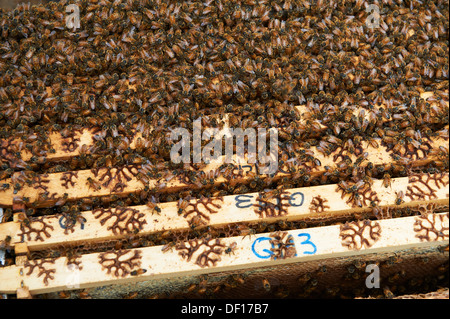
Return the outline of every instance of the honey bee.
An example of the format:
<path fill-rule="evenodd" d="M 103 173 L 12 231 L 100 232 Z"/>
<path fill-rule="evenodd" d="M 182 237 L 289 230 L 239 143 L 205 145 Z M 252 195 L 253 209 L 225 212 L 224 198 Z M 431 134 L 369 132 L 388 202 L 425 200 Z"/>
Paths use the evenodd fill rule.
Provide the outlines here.
<path fill-rule="evenodd" d="M 8 249 L 9 251 L 10 247 L 10 244 L 12 239 L 11 236 L 7 235 L 4 240 L 0 241 L 0 248 L 3 249 Z"/>
<path fill-rule="evenodd" d="M 89 299 L 92 297 L 89 294 L 89 290 L 87 289 L 85 289 L 79 293 L 79 298 L 82 299 Z"/>
<path fill-rule="evenodd" d="M 327 295 L 328 295 L 333 298 L 337 296 L 339 294 L 340 290 L 340 288 L 338 287 L 327 287 L 326 290 Z"/>
<path fill-rule="evenodd" d="M 148 270 L 144 269 L 140 268 L 142 269 L 135 270 L 130 273 L 131 276 L 138 276 L 143 274 L 147 272 L 147 271 Z"/>
<path fill-rule="evenodd" d="M 386 268 L 391 267 L 396 264 L 402 261 L 402 259 L 397 256 L 391 256 L 384 262 L 383 266 L 388 267 Z"/>
<path fill-rule="evenodd" d="M 237 245 L 237 244 L 238 243 L 234 242 L 232 243 L 226 248 L 224 252 L 227 254 L 231 254 L 232 252 L 234 255 L 234 250 L 236 249 Z"/>
<path fill-rule="evenodd" d="M 88 177 L 87 180 L 86 184 L 87 184 L 89 188 L 91 188 L 95 191 L 97 191 L 101 189 L 101 184 L 97 181 L 90 177 Z"/>
<path fill-rule="evenodd" d="M 390 174 L 386 173 L 385 173 L 383 177 L 383 186 L 386 188 L 391 187 L 391 178 Z"/>
<path fill-rule="evenodd" d="M 70 297 L 70 293 L 65 291 L 62 291 L 58 293 L 59 298 L 62 299 L 69 299 Z"/>
<path fill-rule="evenodd" d="M 156 203 L 152 201 L 148 201 L 146 204 L 147 208 L 148 206 L 152 214 L 155 212 L 159 215 L 161 213 L 161 209 Z"/>
<path fill-rule="evenodd" d="M 192 284 L 185 290 L 188 292 L 193 292 L 197 287 L 197 285 L 196 284 Z"/>
<path fill-rule="evenodd" d="M 400 279 L 406 277 L 406 272 L 403 270 L 400 271 L 395 273 L 391 275 L 387 278 L 388 282 L 394 284 Z"/>
<path fill-rule="evenodd" d="M 385 287 L 384 286 L 383 291 L 385 298 L 390 299 L 394 298 L 395 297 L 391 290 L 390 291 L 389 287 Z"/>
<path fill-rule="evenodd" d="M 188 206 L 189 205 L 189 201 L 188 199 L 184 199 L 180 198 L 177 204 L 178 209 L 178 213 L 179 215 L 183 214 L 185 210 Z"/>
<path fill-rule="evenodd" d="M 353 262 L 353 264 L 356 268 L 356 269 L 360 270 L 365 269 L 366 265 L 366 262 L 364 262 L 360 260 L 355 260 L 357 261 Z M 377 264 L 376 262 L 375 264 Z"/>
<path fill-rule="evenodd" d="M 262 285 L 264 289 L 266 292 L 270 292 L 272 287 L 271 286 L 271 285 L 268 279 L 264 278 L 263 280 L 262 278 Z"/>
<path fill-rule="evenodd" d="M 138 296 L 138 292 L 133 292 L 131 293 L 130 293 L 123 298 L 125 299 L 136 299 Z"/>
<path fill-rule="evenodd" d="M 239 224 L 237 227 L 237 228 L 239 232 L 240 236 L 243 236 L 243 239 L 248 236 L 250 237 L 255 234 L 256 234 L 256 230 L 248 226 L 243 224 Z"/>
<path fill-rule="evenodd" d="M 175 247 L 176 243 L 173 241 L 171 242 L 170 242 L 166 244 L 162 247 L 161 251 L 166 252 L 171 250 Z"/>
<path fill-rule="evenodd" d="M 395 192 L 396 194 L 396 198 L 395 203 L 396 205 L 400 205 L 404 203 L 405 202 L 404 199 L 404 192 L 402 191 L 398 191 L 400 192 Z"/>
<path fill-rule="evenodd" d="M 207 223 L 202 219 L 203 218 L 199 215 L 192 217 L 190 221 L 189 222 L 190 228 L 193 230 L 200 226 L 204 225 Z"/>
<path fill-rule="evenodd" d="M 328 272 L 328 268 L 324 265 L 322 265 L 322 267 L 321 265 L 317 271 L 317 275 L 319 275 L 319 276 L 327 273 Z"/>

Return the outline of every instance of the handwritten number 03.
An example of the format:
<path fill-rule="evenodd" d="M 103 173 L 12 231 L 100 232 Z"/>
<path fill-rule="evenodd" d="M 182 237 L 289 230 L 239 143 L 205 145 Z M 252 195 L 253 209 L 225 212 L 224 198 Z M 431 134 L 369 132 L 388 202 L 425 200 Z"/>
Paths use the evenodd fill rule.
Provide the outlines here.
<path fill-rule="evenodd" d="M 302 245 L 308 245 L 312 246 L 313 250 L 311 251 L 306 251 L 302 253 L 305 254 L 315 254 L 317 250 L 317 249 L 316 245 L 312 242 L 310 241 L 311 237 L 309 233 L 301 233 L 297 235 L 299 236 L 297 237 L 306 237 L 306 240 L 303 241 L 299 244 Z"/>

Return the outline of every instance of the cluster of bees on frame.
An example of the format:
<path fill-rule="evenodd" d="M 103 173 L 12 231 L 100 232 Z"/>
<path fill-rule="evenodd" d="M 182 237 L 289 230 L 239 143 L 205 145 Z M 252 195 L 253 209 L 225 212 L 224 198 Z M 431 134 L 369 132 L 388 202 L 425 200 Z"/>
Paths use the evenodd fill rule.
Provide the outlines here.
<path fill-rule="evenodd" d="M 115 195 L 64 202 L 55 208 L 27 208 L 27 217 L 61 213 L 68 214 L 76 219 L 80 211 L 145 204 L 156 208 L 159 202 L 247 193 L 332 183 L 343 185 L 370 185 L 373 178 L 383 179 L 387 185 L 392 177 L 405 177 L 414 173 L 448 172 L 448 148 L 431 149 L 428 143 L 433 137 L 448 140 L 448 52 L 449 1 L 386 0 L 377 2 L 380 18 L 378 27 L 368 27 L 368 2 L 360 0 L 208 0 L 204 1 L 122 0 L 82 0 L 76 2 L 80 15 L 80 29 L 69 29 L 66 24 L 66 8 L 72 1 L 63 0 L 42 5 L 20 5 L 11 11 L 0 12 L 0 191 L 10 188 L 18 190 L 36 180 L 36 174 L 139 165 L 147 167 L 143 180 L 179 177 L 192 181 L 206 176 L 193 176 L 192 168 L 170 162 L 170 151 L 174 143 L 168 137 L 172 129 L 182 127 L 191 130 L 193 121 L 201 117 L 207 126 L 216 127 L 227 113 L 231 128 L 277 128 L 279 132 L 278 151 L 279 167 L 288 168 L 295 178 L 274 179 L 256 174 L 246 183 L 227 183 L 199 190 L 190 189 L 176 193 L 161 194 L 148 189 L 122 197 Z M 96 130 L 91 148 L 84 148 L 80 155 L 63 162 L 46 160 L 46 156 L 54 152 L 49 136 L 54 131 L 68 137 L 84 128 Z M 320 176 L 312 176 L 309 168 L 317 166 L 316 158 L 307 155 L 313 146 L 326 156 L 340 149 L 339 164 Z M 373 146 L 387 149 L 392 155 L 392 164 L 359 166 L 364 160 L 363 140 Z M 271 231 L 307 226 L 303 224 L 282 222 L 269 225 L 240 225 L 224 230 L 225 235 Z M 132 236 L 127 242 L 110 244 L 112 248 L 136 247 L 152 243 L 168 244 L 186 235 L 165 233 L 149 239 Z M 410 161 L 418 156 L 425 157 L 439 151 L 438 159 L 422 167 L 411 168 Z M 142 142 L 132 149 L 130 144 L 137 130 L 147 142 Z M 227 175 L 229 168 L 221 165 L 212 176 Z M 26 149 L 34 155 L 26 162 L 21 159 L 21 151 Z M 301 170 L 288 165 L 294 159 L 302 159 Z M 354 163 L 345 158 L 344 153 L 359 155 Z M 12 146 L 5 141 L 18 137 L 22 142 Z M 304 104 L 309 111 L 301 114 L 296 107 Z M 419 94 L 432 91 L 432 96 L 425 100 Z M 202 236 L 195 228 L 190 236 Z M 11 216 L 11 209 L 7 208 L 4 216 Z M 12 177 L 12 185 L 3 182 Z"/>

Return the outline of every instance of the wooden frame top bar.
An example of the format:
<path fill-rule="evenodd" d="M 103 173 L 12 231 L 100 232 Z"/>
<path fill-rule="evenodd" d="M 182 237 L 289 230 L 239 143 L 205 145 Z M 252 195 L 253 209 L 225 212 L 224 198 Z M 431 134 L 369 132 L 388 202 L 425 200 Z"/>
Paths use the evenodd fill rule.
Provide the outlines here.
<path fill-rule="evenodd" d="M 11 207 L 16 199 L 21 200 L 28 206 L 36 205 L 37 207 L 50 206 L 56 203 L 85 198 L 107 196 L 115 194 L 121 196 L 141 191 L 147 188 L 160 193 L 175 192 L 186 189 L 198 189 L 230 182 L 218 169 L 220 165 L 219 161 L 207 165 L 200 170 L 207 174 L 211 173 L 219 173 L 212 183 L 190 183 L 182 180 L 180 176 L 169 179 L 164 173 L 160 179 L 139 178 L 139 174 L 144 171 L 140 165 L 131 165 L 120 167 L 105 168 L 38 175 L 33 180 L 30 186 L 26 184 L 18 192 L 14 191 L 11 179 L 0 181 L 10 185 L 8 189 L 0 191 L 0 207 Z M 312 176 L 320 176 L 329 170 L 333 171 L 343 160 L 346 155 L 353 163 L 358 158 L 355 154 L 338 150 L 327 156 L 320 152 L 316 148 L 312 148 L 308 154 L 315 159 L 316 166 L 309 166 L 301 162 L 293 165 L 296 169 L 306 168 Z M 425 165 L 433 161 L 441 161 L 439 152 L 448 152 L 448 142 L 443 138 L 433 138 L 429 143 L 431 150 L 427 157 L 419 150 L 416 157 L 408 158 L 399 158 L 400 163 L 407 162 L 412 167 Z M 376 149 L 368 141 L 362 141 L 362 148 L 366 156 L 364 162 L 359 164 L 364 166 L 371 162 L 374 166 L 387 166 L 396 162 L 391 151 L 387 151 L 385 147 L 380 145 Z M 248 183 L 254 175 L 257 169 L 255 165 L 242 163 L 234 166 L 232 183 Z M 278 167 L 278 171 L 273 177 L 273 181 L 283 177 L 296 176 L 288 171 L 286 167 Z"/>
<path fill-rule="evenodd" d="M 52 146 L 55 151 L 54 153 L 47 152 L 45 155 L 46 161 L 63 161 L 75 156 L 79 156 L 82 146 L 85 145 L 87 151 L 93 146 L 95 140 L 93 136 L 95 129 L 87 129 L 87 128 L 80 131 L 75 131 L 69 136 L 64 136 L 60 133 L 56 132 L 51 132 L 49 136 Z M 374 110 L 370 110 L 357 107 L 347 106 L 354 109 L 353 113 L 357 116 L 363 111 L 365 119 L 369 120 L 371 117 L 371 113 L 386 107 L 383 105 L 377 105 Z M 310 112 L 310 108 L 305 105 L 294 106 L 298 111 L 300 115 L 300 123 L 304 123 L 308 113 Z M 19 145 L 22 141 L 19 139 L 12 138 L 7 140 L 0 140 L 0 146 L 3 145 L 7 148 L 12 145 Z M 21 150 L 21 164 L 22 166 L 31 159 L 32 153 L 26 149 Z M 138 138 L 142 138 L 142 134 L 140 132 L 136 131 L 130 143 L 129 147 L 133 150 L 136 146 L 136 142 Z M 425 92 L 420 94 L 421 98 L 426 100 L 433 96 L 433 92 Z M 381 122 L 386 123 L 393 121 L 393 119 L 388 120 L 382 117 Z M 317 122 L 323 129 L 327 128 L 319 122 Z M 437 103 L 436 100 L 430 103 Z"/>
<path fill-rule="evenodd" d="M 157 246 L 82 255 L 69 261 L 66 257 L 30 260 L 21 265 L 16 265 L 0 268 L 0 293 L 14 294 L 25 286 L 31 294 L 35 294 L 108 285 L 161 279 L 186 275 L 196 275 L 277 265 L 321 259 L 397 251 L 417 247 L 435 247 L 449 244 L 449 213 L 442 213 L 374 221 L 365 220 L 330 226 L 260 234 L 253 236 L 242 236 L 223 238 L 206 238 L 177 243 L 172 249 L 164 249 L 164 246 Z"/>
<path fill-rule="evenodd" d="M 81 243 L 106 241 L 119 239 L 136 234 L 140 236 L 167 231 L 187 231 L 208 226 L 219 228 L 230 224 L 243 223 L 268 223 L 280 221 L 313 220 L 323 220 L 351 216 L 364 212 L 372 213 L 374 208 L 380 211 L 390 208 L 414 207 L 432 205 L 449 206 L 449 173 L 433 174 L 422 173 L 403 178 L 392 178 L 390 187 L 385 187 L 383 180 L 374 180 L 372 185 L 362 185 L 356 193 L 347 193 L 345 189 L 335 184 L 291 189 L 287 189 L 282 192 L 252 193 L 220 197 L 192 199 L 184 201 L 162 203 L 158 204 L 160 213 L 145 205 L 102 209 L 80 212 L 80 221 L 72 221 L 62 214 L 32 218 L 26 223 L 21 220 L 0 224 L 0 234 L 11 237 L 9 244 L 12 247 L 25 241 L 30 251 L 47 249 L 61 245 L 75 245 Z M 348 188 L 354 186 L 349 184 Z"/>

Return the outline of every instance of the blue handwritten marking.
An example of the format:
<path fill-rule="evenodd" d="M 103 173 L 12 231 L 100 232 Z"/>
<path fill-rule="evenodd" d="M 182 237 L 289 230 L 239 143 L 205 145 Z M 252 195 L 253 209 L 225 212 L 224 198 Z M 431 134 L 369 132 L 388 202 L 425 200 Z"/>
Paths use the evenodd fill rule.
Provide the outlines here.
<path fill-rule="evenodd" d="M 262 255 L 256 251 L 255 247 L 257 243 L 264 241 L 268 241 L 270 242 L 272 238 L 268 237 L 260 237 L 256 239 L 255 239 L 252 245 L 252 251 L 257 257 L 262 259 L 266 259 L 270 258 L 273 254 L 274 253 L 270 250 L 266 249 L 262 249 L 262 252 L 264 252 L 267 254 Z M 273 249 L 273 245 L 271 242 L 272 247 Z"/>
<path fill-rule="evenodd" d="M 68 219 L 64 216 L 62 216 L 59 220 L 59 224 L 61 228 L 66 229 L 71 228 L 75 225 L 76 221 L 70 220 L 66 220 Z M 85 229 L 84 228 L 84 223 L 81 223 L 81 230 Z"/>
<path fill-rule="evenodd" d="M 69 222 L 65 216 L 62 216 L 59 220 L 59 224 L 61 228 L 66 229 L 72 227 L 74 224 L 74 222 Z M 62 221 L 66 220 L 65 221 L 65 222 Z"/>
<path fill-rule="evenodd" d="M 304 251 L 303 254 L 314 254 L 317 252 L 317 248 L 315 244 L 314 243 L 310 241 L 311 237 L 312 236 L 308 233 L 301 233 L 297 235 L 299 236 L 297 237 L 306 237 L 306 240 L 305 240 L 299 244 L 302 245 L 310 245 L 313 247 L 313 251 Z"/>
<path fill-rule="evenodd" d="M 275 206 L 272 206 L 273 204 L 271 203 L 270 202 L 270 206 L 273 207 L 273 209 L 278 210 L 280 209 L 280 200 L 277 196 L 277 198 L 275 198 L 276 202 L 277 203 L 273 205 Z M 265 202 L 262 201 L 258 199 L 257 202 L 258 200 L 258 205 L 261 206 L 262 209 L 266 209 L 264 208 L 269 205 L 269 203 Z M 260 198 L 259 196 L 258 198 Z"/>
<path fill-rule="evenodd" d="M 273 250 L 274 244 L 270 241 L 274 239 L 270 237 L 259 237 L 254 240 L 252 246 L 252 251 L 258 258 L 265 259 L 271 258 L 275 254 L 271 250 L 259 247 L 259 243 L 266 241 L 269 241 Z M 305 255 L 312 255 L 317 252 L 317 248 L 315 244 L 311 240 L 311 235 L 308 233 L 300 233 L 296 236 L 301 237 L 306 237 L 303 241 L 300 242 L 300 245 L 308 245 L 312 247 L 311 250 L 307 250 L 302 252 L 301 254 Z M 290 235 L 289 235 L 286 242 L 286 247 L 293 246 L 295 247 L 294 238 Z M 293 255 L 297 256 L 298 254 Z"/>
<path fill-rule="evenodd" d="M 289 203 L 291 206 L 298 207 L 303 205 L 304 199 L 304 194 L 301 192 L 296 192 L 292 194 L 291 195 L 289 198 Z M 300 203 L 296 203 L 295 199 L 296 195 L 299 195 L 300 197 Z"/>
<path fill-rule="evenodd" d="M 242 195 L 237 195 L 235 198 L 236 202 L 235 204 L 237 208 L 247 208 L 252 206 L 251 199 L 254 197 L 251 195 L 244 194 Z M 290 195 L 288 200 L 290 205 L 294 207 L 299 207 L 303 205 L 304 201 L 304 194 L 301 192 L 296 192 Z M 280 198 L 276 198 L 277 204 L 276 202 L 275 209 L 279 209 L 280 202 Z M 260 206 L 261 206 L 265 207 L 266 203 L 259 201 L 258 201 Z"/>
<path fill-rule="evenodd" d="M 250 199 L 254 198 L 253 197 L 252 195 L 247 195 L 243 194 L 245 195 L 239 195 L 235 197 L 236 203 L 236 207 L 241 208 L 247 208 L 252 206 Z M 245 203 L 247 202 L 251 203 L 249 204 L 244 205 L 241 203 Z M 245 199 L 239 199 L 242 197 L 247 198 Z"/>
<path fill-rule="evenodd" d="M 239 165 L 239 169 L 248 168 L 250 169 L 246 172 L 251 172 L 252 170 L 252 166 L 250 165 L 241 165 L 243 166 Z"/>

